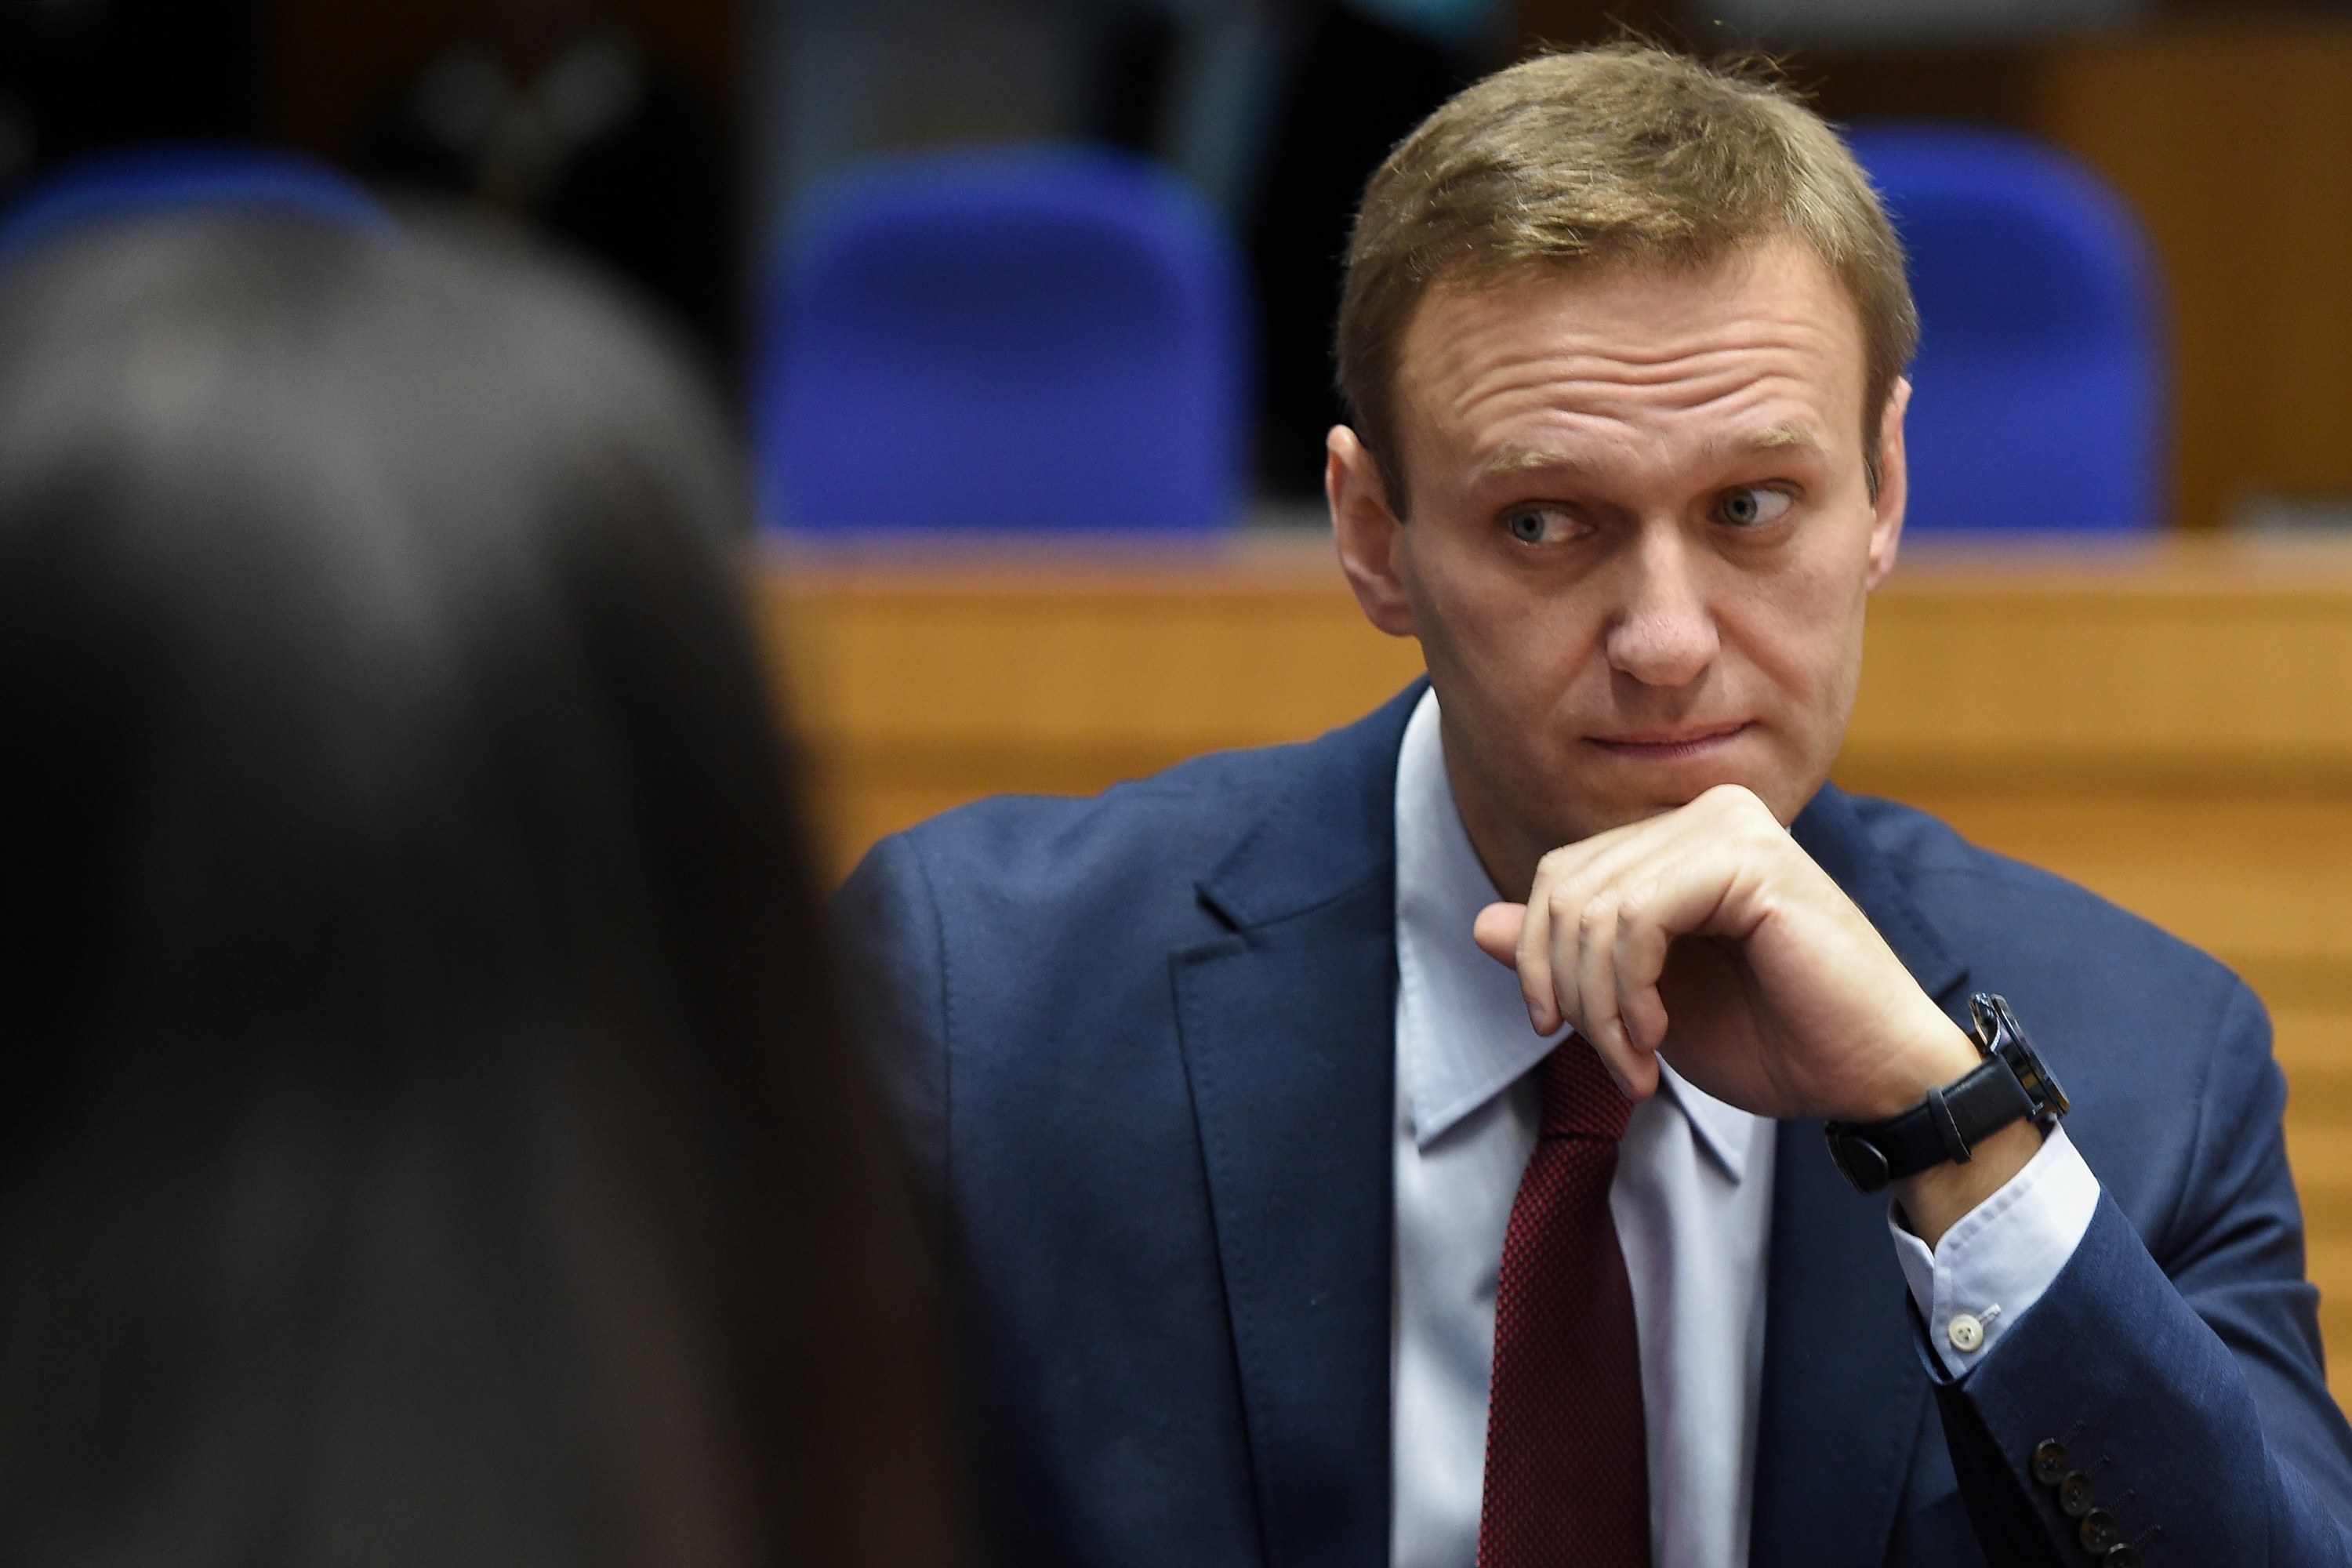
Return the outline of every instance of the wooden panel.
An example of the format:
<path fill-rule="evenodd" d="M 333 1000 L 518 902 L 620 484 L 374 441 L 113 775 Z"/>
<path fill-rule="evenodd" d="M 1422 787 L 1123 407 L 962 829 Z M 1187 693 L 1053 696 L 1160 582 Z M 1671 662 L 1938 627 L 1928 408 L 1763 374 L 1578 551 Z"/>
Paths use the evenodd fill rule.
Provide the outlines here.
<path fill-rule="evenodd" d="M 2313 1275 L 2326 1294 L 2326 1324 L 2339 1377 L 2352 1372 L 2352 551 L 2183 538 L 2095 553 L 1914 553 L 1872 606 L 1861 698 L 1837 774 L 1848 786 L 1906 799 L 1946 818 L 1972 840 L 2072 878 L 2223 958 L 2271 1004 L 2290 1084 L 2289 1145 L 2311 1215 Z M 1207 750 L 1306 738 L 1361 715 L 1418 673 L 1417 647 L 1381 637 L 1363 622 L 1319 539 L 1189 555 L 950 562 L 904 572 L 844 560 L 779 563 L 762 581 L 762 600 L 798 726 L 806 737 L 839 868 L 881 835 L 979 795 L 1008 790 L 1088 793 Z"/>
<path fill-rule="evenodd" d="M 2352 17 L 2273 14 L 2250 13 L 2185 20 L 2145 31 L 2084 38 L 2039 52 L 2033 58 L 2031 123 L 2113 180 L 2147 222 L 2161 257 L 2171 303 L 2179 514 L 2190 526 L 2211 525 L 2248 490 L 2352 494 L 2352 205 L 2336 195 L 2352 184 Z"/>
<path fill-rule="evenodd" d="M 1235 559 L 1180 557 L 1125 564 L 1079 561 L 899 573 L 835 564 L 780 576 L 770 598 L 791 686 L 845 869 L 873 839 L 967 799 L 999 791 L 1089 794 L 1206 751 L 1306 738 L 1370 710 L 1420 672 L 1418 646 L 1382 637 L 1363 621 L 1324 548 L 1273 545 L 1245 550 Z"/>

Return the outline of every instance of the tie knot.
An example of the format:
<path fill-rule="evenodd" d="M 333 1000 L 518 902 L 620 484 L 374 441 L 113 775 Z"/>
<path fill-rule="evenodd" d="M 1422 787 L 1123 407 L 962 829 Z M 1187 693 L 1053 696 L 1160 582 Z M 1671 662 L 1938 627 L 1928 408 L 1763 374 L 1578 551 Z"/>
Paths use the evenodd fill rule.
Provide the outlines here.
<path fill-rule="evenodd" d="M 1621 1093 L 1591 1047 L 1579 1035 L 1570 1034 L 1540 1064 L 1541 1104 L 1539 1132 L 1540 1138 L 1580 1137 L 1616 1142 L 1623 1137 L 1633 1104 Z"/>

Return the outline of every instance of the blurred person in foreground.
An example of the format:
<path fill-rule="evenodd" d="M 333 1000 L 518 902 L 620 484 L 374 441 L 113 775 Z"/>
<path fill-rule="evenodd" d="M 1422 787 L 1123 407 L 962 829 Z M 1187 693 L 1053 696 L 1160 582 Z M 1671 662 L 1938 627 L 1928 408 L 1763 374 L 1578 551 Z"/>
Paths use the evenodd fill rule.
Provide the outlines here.
<path fill-rule="evenodd" d="M 298 219 L 133 223 L 56 241 L 0 274 L 0 1018 L 11 1069 L 0 1134 L 0 1560 L 14 1564 L 925 1564 L 949 1562 L 943 1428 L 922 1263 L 895 1154 L 839 1025 L 808 849 L 743 594 L 736 464 L 711 404 L 661 340 L 586 283 L 468 237 L 351 234 Z"/>
<path fill-rule="evenodd" d="M 1309 744 L 1202 759 L 1094 800 L 983 802 L 882 843 L 844 889 L 838 913 L 893 1012 L 897 1103 L 960 1262 L 952 1316 L 971 1342 L 998 1529 L 1011 1563 L 1528 1568 L 2339 1563 L 2352 1560 L 2352 1433 L 2328 1396 L 2263 1008 L 2222 966 L 2084 890 L 1970 847 L 1929 816 L 1827 784 L 1856 694 L 1866 598 L 1895 566 L 1905 506 L 1905 374 L 1917 330 L 1899 248 L 1867 181 L 1829 128 L 1770 79 L 1631 46 L 1526 61 L 1457 95 L 1398 147 L 1367 188 L 1352 236 L 1337 342 L 1350 421 L 1328 433 L 1325 483 L 1342 569 L 1374 626 L 1421 641 L 1430 673 L 1375 714 Z"/>

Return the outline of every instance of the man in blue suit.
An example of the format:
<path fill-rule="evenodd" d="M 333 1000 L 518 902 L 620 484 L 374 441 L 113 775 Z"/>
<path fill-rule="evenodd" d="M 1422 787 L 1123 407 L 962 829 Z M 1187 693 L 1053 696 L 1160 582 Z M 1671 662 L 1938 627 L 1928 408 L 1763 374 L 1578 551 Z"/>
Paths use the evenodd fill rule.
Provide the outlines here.
<path fill-rule="evenodd" d="M 1402 143 L 1369 186 L 1350 248 L 1339 349 L 1352 423 L 1330 433 L 1327 482 L 1342 568 L 1374 624 L 1423 643 L 1430 678 L 1362 721 L 1307 745 L 1202 759 L 1090 801 L 992 800 L 879 845 L 841 894 L 841 929 L 868 977 L 899 1119 L 950 1247 L 953 1316 L 969 1352 L 982 1497 L 1007 1563 L 1461 1568 L 2352 1563 L 2352 1434 L 2328 1397 L 2262 1005 L 2222 967 L 2076 888 L 1973 848 L 1930 818 L 1826 784 L 1855 693 L 1865 597 L 1894 566 L 1905 498 L 1903 373 L 1917 333 L 1897 247 L 1865 181 L 1827 128 L 1774 86 L 1635 47 L 1531 60 L 1467 89 Z"/>

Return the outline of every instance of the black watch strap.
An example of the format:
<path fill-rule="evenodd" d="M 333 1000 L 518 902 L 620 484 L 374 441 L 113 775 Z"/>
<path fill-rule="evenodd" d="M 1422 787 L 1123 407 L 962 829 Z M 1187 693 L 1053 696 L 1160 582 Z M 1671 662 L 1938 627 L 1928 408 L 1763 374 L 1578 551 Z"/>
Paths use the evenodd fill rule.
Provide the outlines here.
<path fill-rule="evenodd" d="M 1832 1157 L 1852 1185 L 1866 1194 L 1945 1163 L 1968 1163 L 1977 1143 L 2015 1121 L 2031 1119 L 2048 1126 L 2067 1113 L 2069 1099 L 2023 1032 L 2007 1001 L 1997 995 L 1979 993 L 1970 998 L 1971 1036 L 1984 1058 L 1979 1066 L 1949 1086 L 1930 1091 L 1923 1104 L 1891 1119 L 1865 1124 L 1830 1121 L 1824 1128 Z"/>
<path fill-rule="evenodd" d="M 1914 1175 L 1948 1162 L 1969 1162 L 1974 1145 L 2013 1122 L 2035 1117 L 2038 1110 L 2007 1061 L 1994 1055 L 1948 1087 L 1930 1090 L 1922 1104 L 1886 1121 L 1866 1124 L 1832 1122 L 1826 1130 L 1833 1156 L 1851 1183 L 1863 1193 L 1876 1193 L 1893 1181 Z"/>

